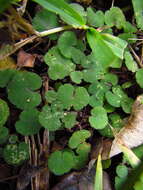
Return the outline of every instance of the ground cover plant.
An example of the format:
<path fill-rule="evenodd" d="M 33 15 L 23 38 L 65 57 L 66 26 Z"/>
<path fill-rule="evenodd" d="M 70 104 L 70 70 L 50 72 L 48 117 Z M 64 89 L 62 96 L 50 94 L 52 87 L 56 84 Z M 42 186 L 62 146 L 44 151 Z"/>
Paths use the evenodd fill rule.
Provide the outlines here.
<path fill-rule="evenodd" d="M 6 1 L 0 0 L 0 13 L 1 17 L 0 26 L 1 35 L 0 40 L 0 168 L 0 184 L 3 189 L 10 189 L 57 190 L 76 189 L 113 190 L 127 189 L 141 190 L 143 186 L 142 172 L 143 140 L 142 130 L 143 97 L 142 93 L 143 83 L 143 53 L 142 49 L 143 11 L 143 2 L 139 0 L 129 0 L 125 2 L 113 0 L 108 2 L 103 1 L 81 0 L 74 1 L 66 0 L 12 0 Z"/>

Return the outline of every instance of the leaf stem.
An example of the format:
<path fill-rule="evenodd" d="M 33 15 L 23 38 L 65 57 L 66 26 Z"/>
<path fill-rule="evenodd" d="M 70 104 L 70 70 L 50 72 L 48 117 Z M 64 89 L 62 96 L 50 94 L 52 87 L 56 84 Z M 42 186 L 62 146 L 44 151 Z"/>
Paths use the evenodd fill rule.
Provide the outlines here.
<path fill-rule="evenodd" d="M 69 26 L 64 26 L 51 29 L 41 32 L 36 32 L 36 36 L 37 35 L 40 37 L 48 36 L 48 35 L 60 32 L 64 30 L 72 29 L 74 27 L 67 25 Z"/>

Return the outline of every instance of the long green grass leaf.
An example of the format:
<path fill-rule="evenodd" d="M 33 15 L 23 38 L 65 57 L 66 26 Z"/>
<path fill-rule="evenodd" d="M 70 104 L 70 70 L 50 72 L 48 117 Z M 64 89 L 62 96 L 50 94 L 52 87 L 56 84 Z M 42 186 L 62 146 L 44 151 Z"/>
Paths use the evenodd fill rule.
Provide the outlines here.
<path fill-rule="evenodd" d="M 44 8 L 50 11 L 60 15 L 63 20 L 69 24 L 75 27 L 81 27 L 85 25 L 85 21 L 83 17 L 76 12 L 70 5 L 63 0 L 32 0 L 39 4 Z"/>
<path fill-rule="evenodd" d="M 133 8 L 134 8 L 134 12 L 137 24 L 138 27 L 143 30 L 143 0 L 132 0 Z"/>
<path fill-rule="evenodd" d="M 103 190 L 103 173 L 101 159 L 101 155 L 99 154 L 97 162 L 96 172 L 95 179 L 94 190 Z"/>

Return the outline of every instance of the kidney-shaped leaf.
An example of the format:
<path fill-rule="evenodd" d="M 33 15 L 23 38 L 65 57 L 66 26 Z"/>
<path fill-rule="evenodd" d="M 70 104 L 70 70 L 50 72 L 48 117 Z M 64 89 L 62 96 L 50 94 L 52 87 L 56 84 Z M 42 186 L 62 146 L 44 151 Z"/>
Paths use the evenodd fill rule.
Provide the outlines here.
<path fill-rule="evenodd" d="M 7 120 L 7 119 L 9 115 L 9 108 L 7 104 L 4 100 L 0 99 L 0 127 L 4 125 Z"/>
<path fill-rule="evenodd" d="M 38 93 L 34 91 L 38 89 L 41 87 L 42 83 L 41 79 L 37 74 L 29 72 L 17 72 L 9 83 L 7 89 L 8 93 L 8 97 L 11 102 L 12 103 L 18 107 L 18 108 L 23 109 L 27 109 L 35 107 L 39 105 L 41 101 L 41 97 L 39 93 Z"/>
<path fill-rule="evenodd" d="M 68 144 L 71 149 L 77 148 L 79 144 L 80 144 L 86 141 L 86 139 L 90 137 L 91 135 L 91 133 L 87 130 L 83 130 L 85 129 L 78 131 L 77 131 L 73 133 L 69 140 L 69 143 Z"/>
<path fill-rule="evenodd" d="M 20 120 L 16 122 L 15 127 L 16 127 L 16 131 L 21 134 L 26 136 L 29 135 L 33 135 L 38 133 L 40 129 L 41 126 L 38 119 L 39 113 L 39 111 L 38 110 L 33 108 L 34 109 L 30 109 L 23 111 L 20 115 Z"/>

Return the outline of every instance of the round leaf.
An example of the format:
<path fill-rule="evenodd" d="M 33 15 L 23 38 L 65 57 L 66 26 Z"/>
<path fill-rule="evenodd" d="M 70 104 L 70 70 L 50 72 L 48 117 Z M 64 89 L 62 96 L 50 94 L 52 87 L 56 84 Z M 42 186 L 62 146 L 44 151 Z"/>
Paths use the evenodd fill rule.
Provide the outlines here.
<path fill-rule="evenodd" d="M 68 113 L 64 113 L 64 116 L 62 120 L 65 125 L 66 128 L 70 128 L 74 127 L 74 126 L 76 123 L 76 113 L 72 112 Z"/>
<path fill-rule="evenodd" d="M 50 170 L 51 171 L 55 174 L 57 175 L 61 175 L 70 171 L 73 166 L 74 166 L 75 162 L 74 154 L 72 152 L 68 151 L 64 150 L 66 151 L 56 151 L 50 155 L 50 156 L 48 160 L 48 166 Z"/>
<path fill-rule="evenodd" d="M 54 131 L 58 130 L 61 126 L 61 124 L 59 114 L 62 114 L 58 112 L 52 112 L 51 108 L 49 106 L 45 105 L 42 110 L 42 111 L 39 115 L 39 121 L 42 126 L 50 131 Z"/>
<path fill-rule="evenodd" d="M 16 122 L 15 127 L 16 127 L 16 131 L 22 135 L 26 136 L 31 135 L 37 134 L 39 131 L 41 127 L 41 126 L 38 119 L 39 113 L 40 112 L 36 109 L 30 109 L 23 111 L 20 115 L 20 120 Z"/>
<path fill-rule="evenodd" d="M 74 32 L 70 31 L 67 31 L 65 32 L 59 37 L 58 42 L 58 49 L 59 47 L 61 54 L 62 52 L 62 55 L 68 58 L 71 58 L 72 56 L 72 50 L 71 52 L 73 45 L 74 47 L 77 43 L 77 40 Z"/>
<path fill-rule="evenodd" d="M 128 168 L 124 165 L 118 165 L 116 169 L 116 172 L 119 177 L 123 178 L 127 177 L 128 173 Z"/>
<path fill-rule="evenodd" d="M 35 92 L 34 91 L 40 88 L 42 84 L 41 78 L 36 74 L 35 73 L 27 72 L 17 72 L 14 76 L 10 83 L 9 83 L 7 88 L 8 92 L 8 97 L 11 102 L 12 103 L 18 107 L 18 108 L 23 109 L 27 109 L 35 107 L 39 105 L 41 101 L 41 97 L 39 93 Z"/>
<path fill-rule="evenodd" d="M 82 76 L 82 72 L 78 71 L 75 71 L 71 72 L 70 76 L 72 81 L 78 84 L 82 83 L 81 82 Z"/>
<path fill-rule="evenodd" d="M 4 125 L 7 120 L 7 119 L 9 115 L 9 108 L 7 104 L 4 100 L 0 99 L 0 127 Z"/>
<path fill-rule="evenodd" d="M 105 128 L 108 123 L 108 119 L 106 111 L 103 107 L 98 106 L 98 107 L 93 108 L 91 111 L 92 116 L 89 117 L 89 121 L 91 125 L 91 127 L 95 128 L 96 129 L 101 129 Z"/>
<path fill-rule="evenodd" d="M 143 88 L 143 79 L 142 81 L 143 73 L 143 68 L 141 69 L 139 69 L 136 73 L 136 80 L 140 87 Z"/>
<path fill-rule="evenodd" d="M 89 102 L 89 99 L 90 97 L 87 91 L 84 87 L 77 87 L 75 91 L 74 97 L 73 100 L 73 106 L 75 110 L 79 110 L 86 106 Z"/>
<path fill-rule="evenodd" d="M 68 145 L 71 149 L 77 148 L 79 144 L 80 144 L 86 141 L 86 139 L 90 137 L 91 135 L 91 133 L 87 130 L 79 130 L 81 131 L 77 131 L 73 133 L 69 140 Z"/>
<path fill-rule="evenodd" d="M 111 106 L 116 107 L 120 107 L 121 103 L 121 98 L 117 95 L 114 94 L 110 91 L 106 92 L 106 95 L 105 95 L 108 102 Z"/>

